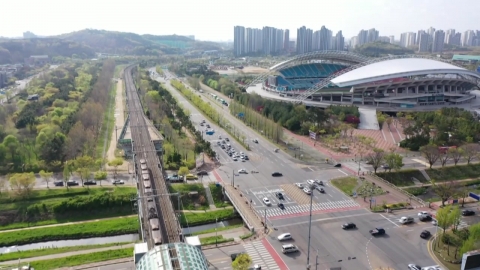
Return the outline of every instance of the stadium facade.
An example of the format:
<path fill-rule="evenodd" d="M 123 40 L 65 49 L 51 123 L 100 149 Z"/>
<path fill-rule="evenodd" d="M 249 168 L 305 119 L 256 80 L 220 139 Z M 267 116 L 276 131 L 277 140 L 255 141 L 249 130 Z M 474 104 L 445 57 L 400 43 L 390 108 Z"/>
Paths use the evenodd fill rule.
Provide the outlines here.
<path fill-rule="evenodd" d="M 289 98 L 293 101 L 315 101 L 327 103 L 366 105 L 378 107 L 389 107 L 412 108 L 420 106 L 441 105 L 453 105 L 471 102 L 477 96 L 470 94 L 471 90 L 478 90 L 480 83 L 480 74 L 466 69 L 452 62 L 435 58 L 414 55 L 379 58 L 371 59 L 362 55 L 341 51 L 317 51 L 296 57 L 271 67 L 268 72 L 258 77 L 252 84 L 261 83 L 262 89 L 277 94 L 283 98 Z"/>

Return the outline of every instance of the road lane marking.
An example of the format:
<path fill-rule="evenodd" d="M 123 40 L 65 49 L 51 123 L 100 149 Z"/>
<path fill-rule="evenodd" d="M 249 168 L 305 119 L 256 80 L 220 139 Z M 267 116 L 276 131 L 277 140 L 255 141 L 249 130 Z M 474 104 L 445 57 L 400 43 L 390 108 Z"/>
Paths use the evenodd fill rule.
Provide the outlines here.
<path fill-rule="evenodd" d="M 376 213 L 366 212 L 368 213 L 359 214 L 349 215 L 338 217 L 333 217 L 320 219 L 312 220 L 312 222 L 319 222 L 323 221 L 332 220 L 338 219 L 355 217 L 360 216 L 370 215 L 374 215 Z M 304 221 L 302 222 L 292 223 L 285 225 L 280 225 L 274 226 L 277 228 L 292 226 L 298 225 L 307 224 L 310 222 L 308 221 Z"/>
<path fill-rule="evenodd" d="M 345 175 L 347 175 L 349 174 L 345 172 L 340 169 L 337 170 Z"/>
<path fill-rule="evenodd" d="M 389 219 L 382 214 L 378 214 L 387 220 L 388 221 L 395 225 L 395 226 L 400 227 L 400 226 Z"/>

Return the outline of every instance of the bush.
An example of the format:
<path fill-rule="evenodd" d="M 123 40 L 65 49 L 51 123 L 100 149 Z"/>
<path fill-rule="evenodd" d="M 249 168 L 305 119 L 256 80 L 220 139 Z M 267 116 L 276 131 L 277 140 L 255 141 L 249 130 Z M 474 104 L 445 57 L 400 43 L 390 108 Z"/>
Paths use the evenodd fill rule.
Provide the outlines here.
<path fill-rule="evenodd" d="M 429 139 L 428 137 L 420 136 L 412 136 L 414 137 L 407 138 L 401 141 L 400 143 L 400 147 L 408 149 L 412 151 L 419 151 L 420 147 L 421 147 L 428 144 L 429 143 Z"/>
<path fill-rule="evenodd" d="M 193 226 L 212 223 L 217 219 L 219 221 L 232 219 L 238 217 L 238 213 L 235 212 L 234 209 L 221 209 L 223 210 L 211 211 L 202 213 L 194 212 L 182 212 L 180 219 L 181 225 L 186 226 L 188 221 L 188 226 Z"/>
<path fill-rule="evenodd" d="M 210 184 L 209 186 L 214 202 L 215 206 L 218 208 L 227 207 L 225 206 L 230 206 L 232 205 L 228 202 L 227 202 L 224 201 L 223 188 L 221 185 L 214 184 Z"/>
<path fill-rule="evenodd" d="M 172 184 L 168 187 L 171 193 L 179 193 L 181 196 L 181 206 L 180 206 L 182 210 L 204 210 L 209 208 L 209 204 L 207 200 L 205 200 L 206 194 L 205 189 L 202 184 Z M 176 209 L 178 208 L 177 198 L 172 198 L 173 204 Z M 193 196 L 188 194 L 191 192 L 198 192 L 198 195 Z M 205 199 L 201 200 L 202 196 Z M 198 207 L 195 206 L 198 205 Z"/>
<path fill-rule="evenodd" d="M 414 177 L 423 183 L 427 183 L 428 182 L 425 178 L 421 172 L 415 169 L 412 169 L 408 170 L 403 170 L 396 172 L 395 171 L 391 172 L 377 172 L 377 176 L 378 176 L 391 183 L 397 186 L 410 186 L 414 185 L 414 183 L 412 179 L 412 177 Z"/>
<path fill-rule="evenodd" d="M 425 194 L 428 190 L 428 188 L 426 187 L 411 187 L 413 188 L 409 188 L 403 189 L 406 191 L 415 196 L 417 196 Z"/>
<path fill-rule="evenodd" d="M 425 170 L 428 175 L 429 175 L 431 179 L 435 179 L 436 181 L 440 181 L 461 180 L 471 178 L 477 178 L 480 174 L 480 164 L 470 164 L 468 165 L 451 166 L 445 167 Z"/>

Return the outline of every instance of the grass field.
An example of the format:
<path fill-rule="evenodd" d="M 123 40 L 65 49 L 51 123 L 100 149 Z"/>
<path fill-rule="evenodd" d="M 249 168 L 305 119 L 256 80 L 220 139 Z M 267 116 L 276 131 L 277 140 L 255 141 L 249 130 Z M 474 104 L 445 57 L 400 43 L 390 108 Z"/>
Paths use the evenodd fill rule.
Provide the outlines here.
<path fill-rule="evenodd" d="M 120 249 L 97 252 L 86 254 L 77 255 L 66 257 L 47 260 L 37 261 L 32 262 L 31 265 L 35 270 L 48 270 L 60 268 L 69 267 L 92 263 L 111 260 L 115 260 L 115 259 L 132 257 L 133 252 L 133 248 L 126 248 L 124 249 Z"/>
<path fill-rule="evenodd" d="M 429 169 L 425 170 L 432 180 L 433 179 L 438 182 L 443 181 L 458 180 L 462 180 L 472 178 L 477 178 L 480 174 L 480 164 L 471 164 L 469 165 L 450 166 L 441 168 Z"/>
<path fill-rule="evenodd" d="M 235 241 L 234 240 L 233 238 L 223 238 L 223 236 L 221 235 L 218 236 L 215 236 L 200 238 L 200 241 L 202 245 L 206 245 L 217 244 L 223 243 Z"/>
<path fill-rule="evenodd" d="M 0 254 L 0 262 L 15 260 L 20 259 L 30 258 L 62 253 L 78 251 L 85 250 L 103 248 L 112 246 L 116 246 L 130 243 L 107 243 L 109 244 L 93 245 L 73 246 L 69 247 L 53 248 L 47 248 L 39 249 L 24 251 L 12 252 L 8 253 Z"/>
<path fill-rule="evenodd" d="M 182 212 L 180 219 L 180 223 L 184 226 L 188 224 L 190 226 L 206 224 L 215 222 L 216 218 L 218 221 L 232 219 L 238 216 L 236 212 L 235 214 L 233 209 L 221 209 L 223 210 L 212 211 L 199 213 L 189 212 Z"/>
<path fill-rule="evenodd" d="M 220 185 L 217 186 L 216 184 L 210 184 L 209 186 L 214 202 L 214 203 L 217 208 L 221 208 L 229 206 L 231 206 L 231 203 L 227 202 L 226 203 L 223 199 L 224 196 L 222 190 L 223 187 Z"/>
<path fill-rule="evenodd" d="M 354 190 L 358 183 L 357 182 L 357 178 L 355 177 L 342 177 L 344 178 L 339 178 L 331 180 L 331 182 L 334 186 L 338 188 L 347 195 L 350 196 L 353 194 Z"/>
<path fill-rule="evenodd" d="M 112 81 L 111 86 L 109 93 L 109 99 L 107 107 L 104 114 L 101 130 L 98 139 L 96 147 L 96 158 L 106 158 L 106 156 L 104 157 L 109 146 L 111 138 L 111 133 L 113 130 L 115 123 L 115 119 L 114 115 L 115 109 L 115 102 L 116 90 L 117 86 L 116 82 Z"/>
<path fill-rule="evenodd" d="M 128 217 L 109 220 L 84 223 L 54 227 L 24 230 L 0 233 L 0 246 L 10 246 L 19 245 L 42 242 L 59 240 L 76 239 L 119 235 L 133 233 L 137 233 L 139 228 L 138 217 Z"/>
<path fill-rule="evenodd" d="M 242 224 L 234 224 L 236 225 L 232 225 L 223 227 L 209 229 L 201 231 L 196 232 L 191 234 L 192 235 L 200 235 L 210 233 L 217 231 L 219 232 L 222 231 L 233 229 L 245 226 Z"/>

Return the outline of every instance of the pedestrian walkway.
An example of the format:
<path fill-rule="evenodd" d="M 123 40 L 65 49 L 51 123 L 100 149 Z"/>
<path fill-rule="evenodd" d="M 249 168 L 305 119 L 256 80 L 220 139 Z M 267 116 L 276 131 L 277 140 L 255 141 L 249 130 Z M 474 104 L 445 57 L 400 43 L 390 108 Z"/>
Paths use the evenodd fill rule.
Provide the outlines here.
<path fill-rule="evenodd" d="M 253 242 L 247 243 L 243 245 L 243 246 L 246 251 L 250 256 L 252 260 L 252 264 L 257 264 L 261 266 L 263 270 L 263 269 L 272 270 L 280 270 L 280 268 L 270 254 L 261 241 L 255 241 Z"/>
<path fill-rule="evenodd" d="M 322 203 L 312 203 L 312 213 L 316 214 L 333 210 L 337 211 L 340 210 L 351 210 L 361 208 L 361 206 L 356 202 L 352 200 L 344 200 L 340 201 L 334 201 Z M 267 218 L 270 217 L 282 216 L 300 214 L 309 214 L 310 210 L 310 204 L 303 205 L 285 206 L 285 209 L 283 210 L 279 208 L 275 208 L 259 209 L 256 210 L 259 215 L 264 216 L 265 214 L 265 209 L 267 214 Z"/>

